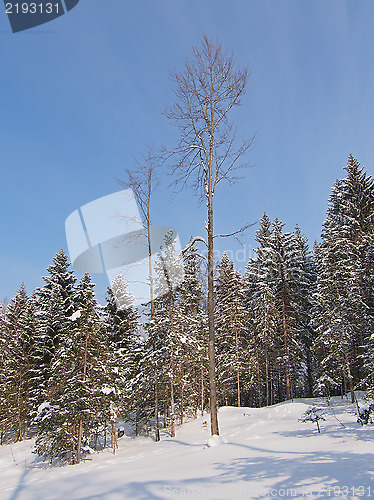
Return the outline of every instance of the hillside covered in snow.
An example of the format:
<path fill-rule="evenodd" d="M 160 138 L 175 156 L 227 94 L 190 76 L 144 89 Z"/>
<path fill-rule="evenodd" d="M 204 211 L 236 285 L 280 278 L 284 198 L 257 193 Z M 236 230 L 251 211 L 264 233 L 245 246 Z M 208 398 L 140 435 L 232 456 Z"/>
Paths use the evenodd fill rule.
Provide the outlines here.
<path fill-rule="evenodd" d="M 32 453 L 33 439 L 0 447 L 0 500 L 59 500 L 72 499 L 123 500 L 153 500 L 184 497 L 218 500 L 274 498 L 369 498 L 374 495 L 374 427 L 370 425 L 362 426 L 356 422 L 355 405 L 336 397 L 332 399 L 329 406 L 323 399 L 303 399 L 263 408 L 247 408 L 223 407 L 219 410 L 220 432 L 223 442 L 217 446 L 209 446 L 209 416 L 200 417 L 177 428 L 176 438 L 171 439 L 165 431 L 160 442 L 156 442 L 150 437 L 132 437 L 128 432 L 120 439 L 118 452 L 114 456 L 109 449 L 92 455 L 79 465 L 71 466 L 51 467 Z M 320 420 L 321 434 L 313 422 L 300 422 L 301 415 L 313 405 L 326 410 L 325 421 Z"/>

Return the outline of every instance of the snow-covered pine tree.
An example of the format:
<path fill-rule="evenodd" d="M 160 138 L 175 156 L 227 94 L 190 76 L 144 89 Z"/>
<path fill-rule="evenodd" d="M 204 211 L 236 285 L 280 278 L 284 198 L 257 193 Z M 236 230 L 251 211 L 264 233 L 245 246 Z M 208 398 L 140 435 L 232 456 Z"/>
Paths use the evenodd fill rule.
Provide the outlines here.
<path fill-rule="evenodd" d="M 7 399 L 7 385 L 6 387 L 7 373 L 6 364 L 8 357 L 8 347 L 7 349 L 8 335 L 6 329 L 6 323 L 5 319 L 6 315 L 6 311 L 9 305 L 7 300 L 3 300 L 0 305 L 0 445 L 2 445 L 4 441 L 4 436 L 6 431 L 10 430 L 9 425 Z"/>
<path fill-rule="evenodd" d="M 113 280 L 111 288 L 107 289 L 106 305 L 103 310 L 103 319 L 106 332 L 110 363 L 110 372 L 112 380 L 111 385 L 116 388 L 116 392 L 120 395 L 117 402 L 119 411 L 123 414 L 129 416 L 132 408 L 136 407 L 136 397 L 138 393 L 135 381 L 138 372 L 138 368 L 142 355 L 142 341 L 139 331 L 139 314 L 133 303 L 133 298 L 127 289 L 127 285 L 123 280 L 122 275 L 119 275 Z"/>
<path fill-rule="evenodd" d="M 241 406 L 242 377 L 248 367 L 246 334 L 247 322 L 247 313 L 244 305 L 245 295 L 242 278 L 239 272 L 234 269 L 234 265 L 225 251 L 217 268 L 217 274 L 215 282 L 215 296 L 216 300 L 215 309 L 216 340 L 217 344 L 216 354 L 217 366 L 217 379 L 221 400 L 228 404 L 236 403 L 237 406 Z"/>
<path fill-rule="evenodd" d="M 153 318 L 148 320 L 144 326 L 146 337 L 143 348 L 136 375 L 132 382 L 133 392 L 133 410 L 135 413 L 135 432 L 137 436 L 142 431 L 149 433 L 150 428 L 154 428 L 156 441 L 160 441 L 160 423 L 159 419 L 160 407 L 160 403 L 164 389 L 164 382 L 162 364 L 163 360 L 160 357 L 163 341 L 160 330 L 156 325 L 154 317 L 156 300 L 153 300 Z"/>
<path fill-rule="evenodd" d="M 283 400 L 283 392 L 287 393 L 285 398 L 290 399 L 295 393 L 295 388 L 301 369 L 301 342 L 297 322 L 297 317 L 301 279 L 303 274 L 301 253 L 294 234 L 283 231 L 284 224 L 276 218 L 272 226 L 267 215 L 265 213 L 261 220 L 260 230 L 256 233 L 256 241 L 260 244 L 256 250 L 257 258 L 249 261 L 246 274 L 247 298 L 247 307 L 251 308 L 251 301 L 257 301 L 256 307 L 259 317 L 253 317 L 254 311 L 251 313 L 253 325 L 259 324 L 263 321 L 262 317 L 267 308 L 259 307 L 261 300 L 261 294 L 266 293 L 269 308 L 272 302 L 276 307 L 272 307 L 274 315 L 272 322 L 273 326 L 278 322 L 278 337 L 273 350 L 276 361 L 273 365 L 273 375 L 277 378 L 276 385 L 276 400 Z M 266 368 L 258 366 L 258 397 L 261 402 L 261 383 L 262 373 L 266 373 Z M 257 346 L 257 359 L 267 359 L 259 353 L 259 346 Z M 275 308 L 279 312 L 275 316 Z M 279 320 L 275 317 L 279 314 Z"/>
<path fill-rule="evenodd" d="M 308 397 L 312 397 L 314 381 L 316 377 L 317 361 L 314 352 L 313 345 L 316 335 L 314 328 L 313 316 L 314 298 L 317 277 L 316 268 L 312 254 L 309 248 L 307 239 L 298 226 L 296 226 L 294 235 L 300 262 L 301 270 L 297 283 L 296 298 L 296 326 L 302 348 L 300 352 L 303 365 L 303 372 L 300 378 L 300 384 L 303 388 L 303 393 Z"/>
<path fill-rule="evenodd" d="M 259 246 L 255 250 L 257 257 L 249 260 L 244 279 L 246 290 L 246 305 L 249 317 L 248 328 L 248 334 L 250 358 L 253 376 L 248 388 L 252 394 L 251 401 L 254 405 L 253 398 L 256 393 L 257 405 L 262 406 L 264 400 L 268 404 L 273 404 L 278 398 L 275 385 L 280 378 L 279 352 L 281 345 L 280 338 L 280 319 L 279 302 L 275 296 L 275 288 L 272 274 L 269 270 L 271 266 L 271 243 L 272 232 L 271 221 L 265 213 L 260 222 L 260 227 L 256 234 L 256 240 Z"/>
<path fill-rule="evenodd" d="M 283 346 L 283 361 L 285 374 L 286 396 L 287 400 L 294 396 L 295 384 L 299 372 L 301 353 L 301 348 L 297 325 L 297 308 L 299 287 L 298 286 L 302 273 L 301 268 L 300 253 L 293 234 L 283 232 L 284 223 L 280 221 L 276 218 L 273 224 L 272 244 L 272 257 L 273 259 L 271 272 L 274 277 L 275 293 L 280 302 L 280 308 L 282 324 Z"/>
<path fill-rule="evenodd" d="M 157 274 L 155 278 L 155 289 L 157 297 L 154 302 L 154 312 L 153 317 L 147 326 L 148 335 L 147 344 L 147 352 L 143 364 L 143 368 L 147 373 L 147 380 L 157 379 L 159 399 L 164 401 L 164 424 L 169 418 L 171 436 L 175 435 L 176 406 L 175 387 L 179 380 L 178 375 L 178 369 L 180 361 L 182 345 L 180 334 L 180 319 L 177 313 L 178 288 L 183 278 L 183 268 L 181 257 L 176 253 L 172 232 L 165 236 L 165 243 L 156 261 L 155 268 Z"/>
<path fill-rule="evenodd" d="M 31 363 L 30 370 L 30 383 L 29 396 L 32 409 L 30 415 L 32 421 L 35 416 L 37 409 L 44 399 L 45 379 L 44 366 L 43 362 L 44 350 L 42 330 L 40 323 L 39 313 L 34 291 L 28 299 L 27 304 L 25 327 L 26 336 L 30 339 L 31 343 L 30 358 Z"/>
<path fill-rule="evenodd" d="M 181 343 L 179 347 L 179 380 L 179 409 L 180 423 L 183 423 L 185 413 L 192 410 L 195 417 L 199 407 L 203 413 L 207 391 L 208 366 L 207 335 L 207 317 L 201 280 L 200 259 L 195 245 L 191 245 L 184 254 L 183 261 L 184 275 L 178 290 L 178 302 L 176 306 L 176 312 L 179 328 L 179 336 Z"/>
<path fill-rule="evenodd" d="M 367 175 L 356 159 L 350 154 L 345 169 L 347 173 L 346 177 L 335 182 L 329 201 L 326 220 L 323 225 L 322 238 L 319 254 L 317 289 L 316 319 L 318 326 L 318 338 L 316 344 L 319 354 L 319 367 L 320 377 L 331 379 L 334 384 L 342 387 L 342 393 L 350 391 L 354 400 L 354 387 L 369 373 L 363 367 L 362 360 L 366 358 L 370 365 L 370 356 L 365 355 L 364 346 L 368 345 L 373 329 L 373 317 L 372 313 L 373 291 L 370 285 L 373 270 L 370 261 L 370 250 L 373 238 L 374 202 L 374 188 L 373 179 Z"/>
<path fill-rule="evenodd" d="M 161 350 L 161 357 L 164 361 L 163 372 L 165 378 L 166 388 L 166 397 L 169 402 L 166 406 L 166 413 L 170 413 L 170 428 L 171 436 L 175 437 L 176 406 L 175 387 L 179 380 L 179 368 L 182 356 L 184 338 L 180 337 L 180 318 L 177 312 L 178 288 L 183 278 L 183 267 L 181 256 L 176 253 L 172 232 L 169 232 L 165 238 L 165 243 L 158 257 L 155 267 L 157 273 L 155 290 L 158 296 L 154 319 L 155 321 L 154 325 L 164 339 L 164 344 Z"/>
<path fill-rule="evenodd" d="M 2 356 L 2 368 L 3 374 L 2 381 L 5 385 L 2 390 L 2 394 L 5 399 L 3 406 L 4 413 L 3 418 L 3 430 L 14 430 L 14 441 L 22 440 L 30 422 L 34 399 L 33 383 L 34 351 L 34 342 L 35 330 L 30 328 L 29 305 L 29 300 L 23 283 L 7 309 L 4 322 L 6 343 L 5 352 Z"/>
<path fill-rule="evenodd" d="M 265 373 L 265 382 L 266 404 L 270 405 L 274 403 L 274 379 L 276 378 L 277 356 L 279 345 L 279 337 L 278 333 L 280 325 L 280 315 L 277 306 L 276 300 L 270 287 L 265 283 L 259 283 L 257 292 L 254 296 L 251 304 L 252 310 L 253 340 L 251 344 L 253 353 L 255 354 L 255 362 L 257 376 L 258 398 L 259 406 L 262 406 L 262 389 L 261 391 L 263 373 Z"/>
<path fill-rule="evenodd" d="M 39 432 L 35 447 L 37 453 L 52 460 L 57 458 L 66 460 L 72 463 L 79 463 L 82 457 L 93 443 L 99 427 L 104 427 L 105 422 L 109 423 L 113 412 L 112 402 L 117 396 L 115 388 L 111 387 L 111 379 L 108 372 L 109 359 L 105 331 L 99 313 L 99 309 L 94 296 L 93 287 L 90 276 L 86 273 L 77 285 L 76 304 L 77 309 L 70 317 L 71 326 L 64 337 L 61 337 L 51 364 L 51 373 L 47 391 L 48 401 L 39 407 Z"/>
<path fill-rule="evenodd" d="M 70 318 L 75 309 L 75 289 L 76 277 L 73 271 L 69 270 L 70 264 L 67 255 L 62 248 L 53 259 L 53 264 L 47 268 L 49 274 L 43 278 L 45 285 L 41 288 L 36 289 L 35 294 L 35 301 L 38 312 L 39 332 L 39 343 L 43 351 L 43 365 L 45 384 L 48 381 L 50 366 L 56 350 L 67 335 L 71 325 Z"/>

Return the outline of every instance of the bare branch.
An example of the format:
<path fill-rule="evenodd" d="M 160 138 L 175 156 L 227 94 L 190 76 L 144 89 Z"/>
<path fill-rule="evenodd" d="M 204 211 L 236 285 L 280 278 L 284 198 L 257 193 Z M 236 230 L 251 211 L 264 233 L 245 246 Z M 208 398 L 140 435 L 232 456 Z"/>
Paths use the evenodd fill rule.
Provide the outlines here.
<path fill-rule="evenodd" d="M 212 237 L 215 239 L 216 238 L 222 238 L 233 237 L 240 243 L 241 243 L 239 239 L 237 237 L 238 234 L 242 234 L 243 233 L 249 228 L 254 226 L 259 222 L 257 221 L 253 223 L 248 223 L 237 230 L 231 233 L 225 234 L 216 234 Z"/>
<path fill-rule="evenodd" d="M 244 232 L 250 227 L 256 226 L 255 225 L 259 222 L 257 221 L 253 223 L 249 223 L 245 225 L 239 229 L 231 233 L 225 234 L 217 234 L 213 236 L 213 238 L 222 237 L 222 238 L 231 237 Z"/>
<path fill-rule="evenodd" d="M 182 255 L 184 255 L 196 242 L 200 242 L 204 243 L 207 248 L 208 246 L 208 245 L 206 241 L 203 237 L 199 236 L 191 238 L 190 242 L 186 245 L 184 249 L 181 250 Z"/>

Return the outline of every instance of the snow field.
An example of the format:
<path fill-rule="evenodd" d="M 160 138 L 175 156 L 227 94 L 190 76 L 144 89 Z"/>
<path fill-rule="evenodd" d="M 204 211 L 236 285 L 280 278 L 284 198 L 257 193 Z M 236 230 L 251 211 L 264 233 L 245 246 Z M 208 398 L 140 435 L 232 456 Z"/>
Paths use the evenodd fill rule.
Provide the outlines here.
<path fill-rule="evenodd" d="M 93 455 L 80 465 L 51 468 L 31 453 L 33 440 L 0 447 L 0 500 L 7 500 L 97 500 L 153 500 L 184 497 L 194 499 L 221 500 L 283 498 L 336 498 L 353 499 L 374 497 L 374 449 L 373 445 L 374 427 L 356 424 L 355 406 L 339 398 L 333 398 L 331 407 L 319 399 L 296 400 L 264 408 L 244 408 L 224 407 L 219 410 L 220 438 L 210 438 L 209 422 L 206 430 L 203 425 L 206 415 L 177 428 L 176 438 L 172 439 L 165 434 L 158 444 L 149 437 L 132 438 L 125 436 L 119 440 L 119 448 L 115 456 L 108 450 Z M 321 421 L 321 435 L 313 423 L 303 423 L 298 420 L 307 408 L 314 405 L 327 408 L 326 422 Z"/>

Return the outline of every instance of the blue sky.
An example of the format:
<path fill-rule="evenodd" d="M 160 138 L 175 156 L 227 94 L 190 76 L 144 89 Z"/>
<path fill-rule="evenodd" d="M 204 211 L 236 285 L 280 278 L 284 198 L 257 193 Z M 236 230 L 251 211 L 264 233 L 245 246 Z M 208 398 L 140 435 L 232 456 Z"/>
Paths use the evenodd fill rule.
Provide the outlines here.
<path fill-rule="evenodd" d="M 0 298 L 13 296 L 23 280 L 29 292 L 42 284 L 41 277 L 59 249 L 66 246 L 64 223 L 67 216 L 79 206 L 120 189 L 116 181 L 144 150 L 146 144 L 172 144 L 175 131 L 162 113 L 164 107 L 174 101 L 170 70 L 180 70 L 193 45 L 198 45 L 204 33 L 220 40 L 227 51 L 234 52 L 238 64 L 249 66 L 251 74 L 242 107 L 235 112 L 240 137 L 256 136 L 249 160 L 253 166 L 242 181 L 232 188 L 222 184 L 216 198 L 216 232 L 228 232 L 244 223 L 258 221 L 264 211 L 284 221 L 290 231 L 298 223 L 311 242 L 319 237 L 331 187 L 335 179 L 344 176 L 343 168 L 351 152 L 372 175 L 374 162 L 374 49 L 372 25 L 374 6 L 373 1 L 315 0 L 202 0 L 80 0 L 79 4 L 69 13 L 52 22 L 29 31 L 12 34 L 4 11 L 0 13 L 0 126 L 1 130 L 0 169 Z M 205 212 L 190 192 L 183 192 L 170 202 L 166 174 L 162 189 L 154 200 L 153 223 L 177 228 L 183 245 L 190 236 L 203 233 Z M 255 245 L 253 227 L 243 239 L 247 256 Z M 240 249 L 234 241 L 219 242 L 219 248 Z M 99 295 L 105 286 L 100 276 L 93 276 L 100 284 Z"/>

